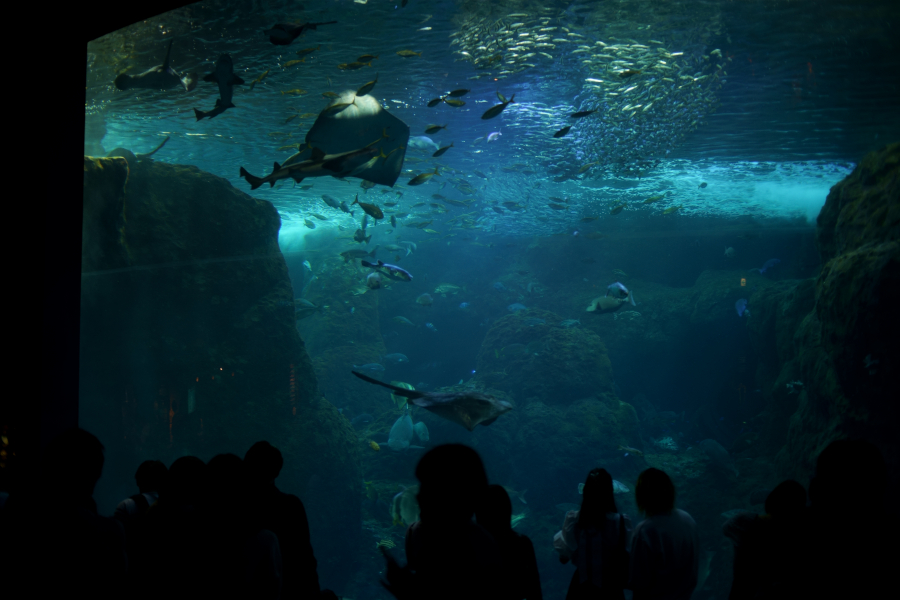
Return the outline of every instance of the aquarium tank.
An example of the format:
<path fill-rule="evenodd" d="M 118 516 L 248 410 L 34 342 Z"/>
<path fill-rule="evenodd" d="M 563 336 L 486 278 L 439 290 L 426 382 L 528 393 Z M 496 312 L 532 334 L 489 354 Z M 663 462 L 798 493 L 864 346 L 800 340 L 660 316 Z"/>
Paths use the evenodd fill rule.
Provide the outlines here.
<path fill-rule="evenodd" d="M 512 503 L 512 526 L 532 540 L 545 599 L 564 599 L 573 570 L 559 561 L 552 544 L 591 469 L 604 467 L 614 479 L 615 503 L 636 524 L 643 518 L 635 502 L 636 477 L 651 466 L 668 473 L 677 491 L 676 505 L 697 521 L 699 573 L 693 599 L 727 598 L 735 547 L 722 525 L 739 514 L 764 514 L 767 494 L 786 478 L 808 485 L 819 453 L 834 439 L 863 438 L 880 448 L 889 470 L 888 494 L 897 495 L 897 405 L 891 371 L 897 367 L 898 235 L 900 228 L 900 17 L 897 2 L 884 1 L 418 0 L 208 1 L 180 6 L 90 40 L 86 60 L 78 420 L 105 445 L 106 463 L 93 495 L 102 516 L 136 492 L 135 471 L 143 461 L 244 454 L 262 439 L 280 450 L 284 463 L 275 485 L 303 500 L 321 587 L 356 600 L 392 598 L 382 584 L 386 548 L 403 564 L 407 527 L 418 519 L 415 468 L 424 453 L 445 443 L 465 444 L 480 454 L 490 483 L 504 485 Z"/>

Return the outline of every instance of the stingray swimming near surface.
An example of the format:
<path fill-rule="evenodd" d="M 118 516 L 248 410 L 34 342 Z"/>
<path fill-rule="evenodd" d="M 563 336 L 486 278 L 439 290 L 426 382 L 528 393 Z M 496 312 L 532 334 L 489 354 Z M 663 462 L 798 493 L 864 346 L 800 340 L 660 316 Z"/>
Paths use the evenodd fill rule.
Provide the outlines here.
<path fill-rule="evenodd" d="M 512 409 L 512 405 L 505 401 L 498 400 L 492 396 L 474 391 L 456 392 L 425 392 L 405 389 L 382 382 L 352 370 L 354 375 L 368 382 L 391 389 L 396 395 L 408 398 L 409 402 L 425 409 L 443 418 L 463 426 L 471 432 L 479 424 L 490 425 L 501 415 Z"/>

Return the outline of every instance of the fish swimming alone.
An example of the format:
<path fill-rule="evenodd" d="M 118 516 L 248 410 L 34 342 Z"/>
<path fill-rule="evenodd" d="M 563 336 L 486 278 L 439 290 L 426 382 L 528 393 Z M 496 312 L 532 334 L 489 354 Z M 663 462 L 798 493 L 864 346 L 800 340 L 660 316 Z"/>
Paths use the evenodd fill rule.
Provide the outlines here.
<path fill-rule="evenodd" d="M 270 29 L 263 32 L 269 36 L 270 42 L 275 45 L 288 45 L 305 32 L 311 30 L 316 30 L 318 26 L 323 25 L 334 24 L 338 21 L 329 21 L 331 22 L 289 24 L 281 23 L 276 24 Z"/>
<path fill-rule="evenodd" d="M 608 286 L 606 296 L 612 296 L 619 299 L 628 299 L 634 307 L 636 304 L 632 292 L 627 289 L 624 285 L 617 281 Z"/>
<path fill-rule="evenodd" d="M 307 177 L 331 176 L 336 177 L 348 177 L 365 170 L 374 164 L 379 158 L 386 158 L 382 149 L 370 147 L 338 154 L 326 155 L 321 149 L 313 148 L 311 159 L 283 166 L 275 163 L 271 174 L 262 178 L 251 175 L 241 166 L 240 171 L 240 176 L 245 178 L 251 185 L 251 191 L 266 183 L 273 187 L 275 182 L 281 179 L 291 178 L 298 183 Z"/>
<path fill-rule="evenodd" d="M 436 151 L 440 149 L 439 145 L 428 137 L 426 136 L 417 136 L 409 138 L 408 146 L 411 148 L 426 150 L 430 150 L 432 147 Z"/>
<path fill-rule="evenodd" d="M 463 392 L 426 392 L 410 390 L 384 383 L 355 371 L 350 371 L 356 376 L 370 383 L 376 384 L 391 389 L 397 395 L 408 398 L 409 402 L 427 410 L 447 420 L 461 425 L 471 432 L 479 423 L 486 426 L 491 424 L 501 415 L 513 409 L 511 404 L 502 400 L 498 400 L 492 396 L 471 390 Z"/>
<path fill-rule="evenodd" d="M 508 101 L 498 92 L 498 97 L 500 97 L 502 103 L 494 106 L 489 109 L 482 115 L 481 119 L 490 119 L 495 117 L 499 115 L 510 103 L 514 103 L 515 94 L 512 95 Z"/>
<path fill-rule="evenodd" d="M 195 115 L 198 121 L 205 117 L 211 118 L 235 106 L 232 102 L 233 92 L 233 85 L 244 85 L 244 80 L 234 74 L 233 66 L 233 62 L 229 54 L 225 53 L 220 56 L 216 63 L 214 72 L 207 75 L 203 78 L 204 81 L 217 83 L 219 89 L 220 97 L 215 104 L 215 108 L 207 113 L 194 108 Z"/>
<path fill-rule="evenodd" d="M 180 85 L 184 87 L 185 91 L 192 91 L 197 85 L 197 73 L 192 73 L 181 77 L 170 67 L 170 58 L 171 50 L 174 38 L 169 43 L 163 65 L 158 65 L 138 75 L 121 74 L 116 77 L 114 84 L 118 90 L 139 89 L 169 89 Z"/>
<path fill-rule="evenodd" d="M 750 269 L 750 272 L 758 271 L 760 274 L 764 274 L 767 271 L 777 266 L 781 262 L 780 259 L 770 259 L 764 263 L 763 267 L 758 269 Z"/>
<path fill-rule="evenodd" d="M 389 278 L 395 280 L 408 282 L 412 280 L 412 275 L 407 271 L 395 265 L 387 264 L 380 260 L 379 260 L 374 264 L 365 260 L 361 261 L 362 266 L 372 268 L 380 272 Z"/>

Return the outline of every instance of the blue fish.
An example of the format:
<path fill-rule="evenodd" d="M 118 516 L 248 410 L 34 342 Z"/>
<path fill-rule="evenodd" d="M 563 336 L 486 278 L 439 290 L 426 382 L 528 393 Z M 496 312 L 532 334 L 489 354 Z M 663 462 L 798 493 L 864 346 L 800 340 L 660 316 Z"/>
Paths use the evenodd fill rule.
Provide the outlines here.
<path fill-rule="evenodd" d="M 747 307 L 748 301 L 742 298 L 738 300 L 735 304 L 735 308 L 737 313 L 739 317 L 743 317 L 745 314 L 750 317 L 750 313 Z"/>
<path fill-rule="evenodd" d="M 393 353 L 384 356 L 383 360 L 393 365 L 409 362 L 409 359 L 404 355 L 400 353 Z"/>
<path fill-rule="evenodd" d="M 750 269 L 750 271 L 757 271 L 761 274 L 763 274 L 768 270 L 773 268 L 781 262 L 780 259 L 771 259 L 766 261 L 762 268 L 756 269 Z"/>
<path fill-rule="evenodd" d="M 493 284 L 493 288 L 498 291 L 505 291 L 506 289 L 505 285 L 500 282 L 496 282 Z"/>
<path fill-rule="evenodd" d="M 523 305 L 519 303 L 512 303 L 514 304 L 510 304 L 507 308 L 509 312 L 515 312 L 521 310 L 526 310 L 527 308 Z"/>
<path fill-rule="evenodd" d="M 438 331 L 435 326 L 432 323 L 428 322 L 430 323 L 425 323 L 425 327 L 431 331 L 436 333 Z"/>
<path fill-rule="evenodd" d="M 526 319 L 525 318 L 524 323 L 529 326 L 534 326 L 544 324 L 547 322 L 543 319 L 535 317 L 531 317 L 531 318 Z"/>
<path fill-rule="evenodd" d="M 465 309 L 469 308 L 471 305 L 470 303 L 466 302 L 462 302 L 459 306 L 459 308 L 464 310 Z"/>
<path fill-rule="evenodd" d="M 375 373 L 379 373 L 384 371 L 385 367 L 380 364 L 376 363 L 369 363 L 361 366 L 353 365 L 354 368 L 361 371 L 365 371 Z"/>

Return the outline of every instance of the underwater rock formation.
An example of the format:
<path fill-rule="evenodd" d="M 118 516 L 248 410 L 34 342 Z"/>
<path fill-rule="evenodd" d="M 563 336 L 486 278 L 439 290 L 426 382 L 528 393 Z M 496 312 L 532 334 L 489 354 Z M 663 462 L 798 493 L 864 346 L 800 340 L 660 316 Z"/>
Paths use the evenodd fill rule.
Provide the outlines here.
<path fill-rule="evenodd" d="M 855 436 L 872 441 L 881 449 L 892 477 L 889 493 L 897 493 L 900 452 L 895 429 L 899 413 L 891 370 L 900 357 L 896 311 L 900 298 L 900 144 L 894 144 L 865 157 L 850 176 L 832 188 L 818 219 L 817 241 L 825 264 L 815 283 L 804 281 L 755 305 L 750 327 L 755 345 L 775 349 L 777 376 L 770 379 L 774 401 L 767 411 L 772 424 L 764 434 L 771 444 L 782 444 L 777 460 L 780 477 L 808 478 L 819 452 L 832 440 Z M 787 432 L 779 424 L 787 414 L 792 414 Z"/>
<path fill-rule="evenodd" d="M 532 309 L 518 311 L 497 320 L 487 333 L 477 360 L 476 379 L 510 394 L 519 402 L 534 398 L 549 404 L 567 405 L 574 400 L 595 394 L 612 393 L 612 370 L 605 345 L 598 335 L 583 328 L 563 328 L 550 326 L 565 319 L 547 311 Z"/>
<path fill-rule="evenodd" d="M 107 446 L 107 468 L 96 494 L 116 501 L 130 494 L 131 478 L 139 460 L 154 458 L 168 463 L 188 453 L 207 461 L 216 453 L 231 452 L 242 456 L 253 442 L 265 439 L 282 450 L 285 464 L 277 483 L 283 491 L 298 494 L 306 505 L 323 585 L 338 585 L 350 565 L 349 549 L 359 547 L 360 475 L 356 437 L 350 425 L 319 393 L 312 365 L 295 326 L 293 294 L 277 239 L 281 219 L 273 206 L 238 191 L 226 180 L 191 167 L 129 157 L 121 158 L 84 158 L 84 235 L 81 330 L 80 422 Z M 125 489 L 103 489 L 116 479 L 125 484 Z"/>

